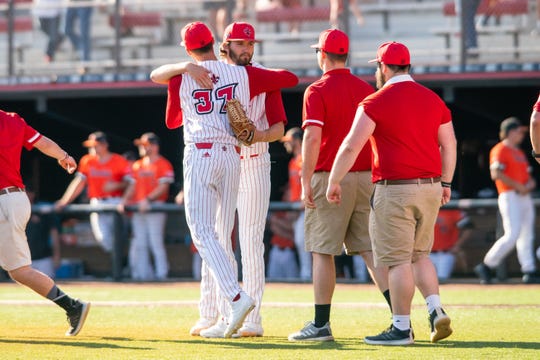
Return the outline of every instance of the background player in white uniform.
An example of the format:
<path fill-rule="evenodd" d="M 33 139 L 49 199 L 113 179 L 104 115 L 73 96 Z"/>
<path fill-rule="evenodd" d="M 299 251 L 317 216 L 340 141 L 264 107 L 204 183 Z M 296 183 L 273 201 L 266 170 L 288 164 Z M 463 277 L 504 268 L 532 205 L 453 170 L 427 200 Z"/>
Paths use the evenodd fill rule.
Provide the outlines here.
<path fill-rule="evenodd" d="M 218 61 L 213 50 L 214 39 L 207 26 L 199 22 L 186 25 L 182 30 L 182 44 L 190 56 L 209 71 L 214 88 L 201 88 L 191 76 L 173 76 L 179 73 L 177 64 L 165 65 L 153 71 L 151 77 L 153 81 L 169 85 L 166 126 L 170 128 L 176 128 L 184 124 L 184 139 L 186 146 L 184 153 L 184 193 L 186 218 L 194 243 L 218 286 L 222 297 L 230 302 L 231 307 L 229 317 L 223 321 L 224 337 L 230 337 L 242 324 L 246 316 L 255 306 L 254 301 L 240 288 L 233 267 L 234 260 L 229 256 L 230 236 L 233 227 L 240 173 L 240 161 L 238 141 L 233 135 L 227 120 L 225 110 L 226 99 L 237 98 L 247 109 L 250 98 L 264 92 L 270 91 L 297 84 L 298 80 L 294 74 L 283 70 L 271 71 L 247 67 L 231 66 Z M 219 311 L 223 314 L 229 313 L 222 307 Z"/>

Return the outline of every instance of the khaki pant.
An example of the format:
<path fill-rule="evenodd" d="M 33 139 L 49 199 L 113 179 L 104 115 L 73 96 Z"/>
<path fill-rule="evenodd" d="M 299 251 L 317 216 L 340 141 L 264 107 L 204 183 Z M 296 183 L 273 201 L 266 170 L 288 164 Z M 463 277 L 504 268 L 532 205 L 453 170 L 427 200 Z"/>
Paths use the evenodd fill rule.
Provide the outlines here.
<path fill-rule="evenodd" d="M 11 192 L 11 193 L 0 195 L 0 265 L 4 270 L 11 271 L 31 264 L 31 257 L 25 230 L 31 214 L 31 204 L 25 192 Z"/>
<path fill-rule="evenodd" d="M 421 257 L 428 256 L 433 245 L 434 227 L 440 206 L 442 195 L 442 188 L 440 182 L 435 183 L 396 185 L 376 185 L 372 201 L 372 209 L 370 219 L 370 233 L 372 240 L 375 266 L 391 266 L 414 262 Z"/>
<path fill-rule="evenodd" d="M 329 172 L 318 172 L 313 175 L 312 182 L 313 197 L 316 205 L 316 209 L 305 209 L 305 247 L 307 251 L 337 256 L 341 254 L 344 246 L 348 255 L 357 254 L 371 250 L 371 244 L 368 227 L 370 210 L 369 201 L 373 187 L 371 180 L 371 171 L 363 172 L 349 172 L 341 182 L 342 194 L 341 205 L 331 204 L 326 200 L 326 191 L 328 183 Z"/>

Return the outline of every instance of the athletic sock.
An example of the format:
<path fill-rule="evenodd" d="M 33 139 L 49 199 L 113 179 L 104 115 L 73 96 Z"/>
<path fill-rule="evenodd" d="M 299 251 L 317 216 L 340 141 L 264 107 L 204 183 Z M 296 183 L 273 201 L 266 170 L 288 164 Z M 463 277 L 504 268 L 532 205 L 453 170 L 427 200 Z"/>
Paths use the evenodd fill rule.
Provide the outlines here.
<path fill-rule="evenodd" d="M 68 311 L 72 309 L 75 303 L 75 301 L 66 294 L 55 285 L 54 285 L 49 292 L 46 297 L 55 303 L 66 311 Z"/>
<path fill-rule="evenodd" d="M 440 308 L 441 306 L 440 296 L 437 294 L 433 294 L 435 295 L 430 295 L 425 298 L 426 304 L 427 304 L 428 312 L 429 313 L 431 314 L 436 308 Z"/>
<path fill-rule="evenodd" d="M 410 329 L 410 315 L 393 315 L 392 318 L 392 322 L 394 327 L 402 331 Z"/>
<path fill-rule="evenodd" d="M 329 321 L 331 304 L 323 304 L 321 305 L 315 304 L 315 327 L 316 327 L 320 328 L 326 325 Z"/>
<path fill-rule="evenodd" d="M 391 302 L 390 293 L 389 289 L 388 289 L 383 292 L 383 296 L 384 296 L 389 306 L 390 310 L 391 313 L 392 311 L 392 306 Z"/>

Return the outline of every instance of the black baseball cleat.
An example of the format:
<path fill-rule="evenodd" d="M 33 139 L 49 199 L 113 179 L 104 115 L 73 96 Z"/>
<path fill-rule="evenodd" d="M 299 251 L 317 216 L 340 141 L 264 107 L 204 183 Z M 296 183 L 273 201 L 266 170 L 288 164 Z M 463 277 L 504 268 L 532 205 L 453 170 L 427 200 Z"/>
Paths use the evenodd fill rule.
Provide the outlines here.
<path fill-rule="evenodd" d="M 72 309 L 66 312 L 68 322 L 70 326 L 65 335 L 68 336 L 75 336 L 79 333 L 83 326 L 89 311 L 90 307 L 90 303 L 83 302 L 77 299 Z"/>
<path fill-rule="evenodd" d="M 414 343 L 414 339 L 412 333 L 412 328 L 407 330 L 399 330 L 392 325 L 378 335 L 374 336 L 366 336 L 364 339 L 364 343 L 372 345 L 408 345 Z"/>
<path fill-rule="evenodd" d="M 490 284 L 492 279 L 491 269 L 483 263 L 481 263 L 476 266 L 475 265 L 474 271 L 476 274 L 480 279 L 480 283 L 483 284 Z"/>

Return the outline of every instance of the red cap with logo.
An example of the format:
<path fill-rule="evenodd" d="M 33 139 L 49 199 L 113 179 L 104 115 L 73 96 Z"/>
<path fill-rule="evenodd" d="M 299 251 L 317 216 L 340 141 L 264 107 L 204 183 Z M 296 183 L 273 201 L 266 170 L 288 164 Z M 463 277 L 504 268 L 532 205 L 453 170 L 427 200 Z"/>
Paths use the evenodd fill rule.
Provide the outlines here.
<path fill-rule="evenodd" d="M 397 42 L 393 41 L 384 43 L 378 48 L 377 54 L 377 58 L 369 61 L 370 62 L 378 62 L 383 63 L 389 65 L 397 65 L 401 66 L 406 65 L 410 65 L 410 54 L 408 48 L 404 45 Z"/>
<path fill-rule="evenodd" d="M 318 44 L 311 45 L 312 48 L 318 48 L 326 52 L 340 55 L 347 54 L 349 50 L 349 39 L 346 33 L 340 30 L 336 29 L 330 29 L 323 31 L 320 35 Z"/>
<path fill-rule="evenodd" d="M 186 25 L 181 31 L 181 36 L 182 40 L 181 45 L 185 47 L 188 50 L 193 50 L 201 48 L 209 44 L 214 42 L 213 36 L 210 30 L 204 23 L 200 22 L 193 22 Z"/>
<path fill-rule="evenodd" d="M 234 41 L 249 41 L 260 42 L 255 39 L 255 32 L 254 27 L 250 24 L 246 22 L 234 22 L 227 26 L 224 32 L 223 42 Z"/>

